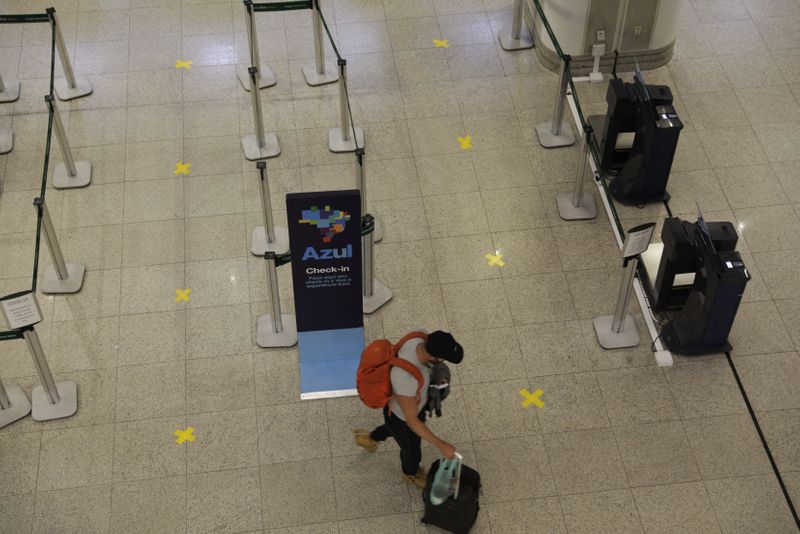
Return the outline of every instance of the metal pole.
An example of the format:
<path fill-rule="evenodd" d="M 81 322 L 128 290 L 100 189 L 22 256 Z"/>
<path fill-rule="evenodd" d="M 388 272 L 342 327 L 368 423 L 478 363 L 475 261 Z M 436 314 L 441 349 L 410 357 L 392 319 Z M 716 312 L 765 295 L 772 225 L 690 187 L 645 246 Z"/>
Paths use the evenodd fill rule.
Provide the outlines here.
<path fill-rule="evenodd" d="M 369 213 L 362 217 L 362 284 L 363 296 L 368 298 L 373 296 L 374 292 L 374 244 L 373 240 L 374 224 L 374 218 Z"/>
<path fill-rule="evenodd" d="M 560 136 L 565 109 L 568 83 L 568 73 L 571 57 L 565 54 L 561 61 L 561 68 L 559 76 L 559 89 L 556 96 L 551 132 L 553 136 Z"/>
<path fill-rule="evenodd" d="M 584 134 L 581 138 L 581 142 L 579 152 L 579 162 L 573 192 L 572 203 L 574 207 L 580 207 L 583 199 L 583 189 L 584 179 L 588 164 L 588 159 L 589 145 L 588 140 L 592 130 L 591 126 L 587 125 L 584 129 Z"/>
<path fill-rule="evenodd" d="M 55 98 L 51 95 L 46 95 L 45 100 L 50 107 L 53 113 L 53 121 L 59 145 L 69 176 L 74 178 L 77 174 L 77 170 L 67 135 L 59 113 Z"/>
<path fill-rule="evenodd" d="M 43 388 L 47 395 L 50 404 L 57 404 L 61 400 L 55 383 L 48 364 L 45 357 L 39 338 L 34 328 L 31 327 L 23 331 L 24 338 L 33 357 L 34 362 L 43 385 Z"/>
<path fill-rule="evenodd" d="M 68 278 L 69 274 L 55 231 L 50 215 L 45 202 L 40 198 L 34 199 L 34 205 L 42 219 L 42 227 L 44 231 L 44 235 L 55 269 L 58 279 L 62 281 Z"/>
<path fill-rule="evenodd" d="M 260 60 L 260 53 L 258 45 L 257 32 L 255 21 L 255 17 L 252 0 L 244 0 L 244 4 L 248 18 L 246 26 L 247 30 L 250 55 L 250 65 L 259 69 L 258 74 L 259 81 L 261 77 L 260 71 L 261 67 Z"/>
<path fill-rule="evenodd" d="M 283 330 L 280 301 L 278 278 L 276 264 L 276 254 L 272 251 L 267 251 L 264 256 L 266 261 L 267 269 L 267 275 L 270 288 L 271 296 L 272 313 L 271 315 L 274 333 L 281 333 Z"/>
<path fill-rule="evenodd" d="M 365 152 L 364 148 L 357 148 L 355 152 L 356 158 L 356 188 L 360 191 L 361 205 L 361 213 L 367 213 L 367 187 L 365 173 L 365 160 L 364 156 Z"/>
<path fill-rule="evenodd" d="M 612 324 L 612 331 L 618 334 L 622 332 L 625 318 L 630 298 L 630 293 L 632 289 L 634 277 L 638 266 L 639 256 L 626 259 L 626 270 L 624 275 L 617 302 Z"/>
<path fill-rule="evenodd" d="M 77 86 L 71 62 L 65 45 L 60 27 L 56 20 L 56 12 L 55 8 L 51 7 L 46 9 L 46 11 L 50 18 L 51 24 L 54 29 L 56 41 L 56 45 L 65 75 L 69 87 L 73 89 Z"/>
<path fill-rule="evenodd" d="M 260 183 L 263 209 L 264 225 L 267 241 L 267 243 L 275 243 L 275 233 L 273 216 L 271 204 L 271 198 L 266 168 L 266 164 L 263 160 L 256 163 L 256 165 L 260 174 Z"/>
<path fill-rule="evenodd" d="M 258 68 L 253 66 L 252 66 L 247 69 L 251 79 L 251 97 L 254 116 L 254 122 L 256 130 L 255 134 L 258 144 L 259 150 L 265 147 L 265 138 L 260 95 L 258 79 L 259 79 Z"/>
<path fill-rule="evenodd" d="M 512 26 L 511 35 L 512 39 L 516 40 L 520 39 L 522 25 L 523 5 L 523 0 L 515 0 L 513 14 Z"/>
<path fill-rule="evenodd" d="M 5 85 L 2 78 L 2 76 L 0 73 L 0 93 L 5 92 Z M 1 387 L 1 383 L 0 385 Z"/>
<path fill-rule="evenodd" d="M 319 0 L 314 0 L 313 3 L 312 14 L 312 18 L 315 52 L 316 69 L 318 75 L 323 75 L 325 72 L 325 63 L 322 21 L 321 10 L 319 3 Z"/>
<path fill-rule="evenodd" d="M 627 13 L 629 5 L 629 0 L 624 0 L 620 3 L 616 25 L 616 29 L 614 39 L 613 50 L 620 52 L 621 44 L 624 34 L 624 25 L 627 17 Z"/>
<path fill-rule="evenodd" d="M 2 381 L 0 378 L 0 410 L 6 410 L 11 407 L 11 403 L 4 386 Z"/>
<path fill-rule="evenodd" d="M 340 103 L 341 126 L 342 136 L 342 140 L 346 142 L 350 139 L 350 124 L 347 101 L 346 78 L 346 59 L 339 59 L 337 63 L 340 70 L 339 81 Z"/>

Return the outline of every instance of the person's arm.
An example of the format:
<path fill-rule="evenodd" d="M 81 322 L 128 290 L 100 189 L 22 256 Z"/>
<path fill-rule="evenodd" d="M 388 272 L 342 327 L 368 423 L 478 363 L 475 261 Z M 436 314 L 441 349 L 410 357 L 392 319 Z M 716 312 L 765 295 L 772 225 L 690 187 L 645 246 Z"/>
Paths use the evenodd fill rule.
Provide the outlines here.
<path fill-rule="evenodd" d="M 395 397 L 402 410 L 409 428 L 421 438 L 426 441 L 437 447 L 445 458 L 450 459 L 454 457 L 456 450 L 454 446 L 437 437 L 418 417 L 417 408 L 417 401 L 415 397 L 395 395 Z"/>

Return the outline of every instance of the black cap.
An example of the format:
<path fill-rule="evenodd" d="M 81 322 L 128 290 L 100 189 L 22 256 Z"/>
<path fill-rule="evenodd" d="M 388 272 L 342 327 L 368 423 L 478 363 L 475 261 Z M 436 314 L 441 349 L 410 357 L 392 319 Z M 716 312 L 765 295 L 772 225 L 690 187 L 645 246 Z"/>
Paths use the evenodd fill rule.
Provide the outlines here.
<path fill-rule="evenodd" d="M 428 335 L 425 345 L 425 349 L 431 356 L 445 360 L 452 363 L 457 364 L 462 361 L 464 352 L 462 346 L 458 344 L 451 334 L 443 331 L 437 330 Z"/>

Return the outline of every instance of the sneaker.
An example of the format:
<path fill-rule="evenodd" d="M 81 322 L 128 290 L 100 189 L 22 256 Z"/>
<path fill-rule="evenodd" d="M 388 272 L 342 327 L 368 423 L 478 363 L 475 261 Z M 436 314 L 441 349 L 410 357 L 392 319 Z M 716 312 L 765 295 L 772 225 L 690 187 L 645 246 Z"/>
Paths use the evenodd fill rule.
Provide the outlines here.
<path fill-rule="evenodd" d="M 415 475 L 411 475 L 403 474 L 403 478 L 407 483 L 415 486 L 421 490 L 425 489 L 427 476 L 425 471 L 423 468 L 419 468 L 419 469 Z"/>
<path fill-rule="evenodd" d="M 355 438 L 356 445 L 361 447 L 368 452 L 372 453 L 376 452 L 379 445 L 378 441 L 372 439 L 368 430 L 358 429 L 352 431 Z"/>

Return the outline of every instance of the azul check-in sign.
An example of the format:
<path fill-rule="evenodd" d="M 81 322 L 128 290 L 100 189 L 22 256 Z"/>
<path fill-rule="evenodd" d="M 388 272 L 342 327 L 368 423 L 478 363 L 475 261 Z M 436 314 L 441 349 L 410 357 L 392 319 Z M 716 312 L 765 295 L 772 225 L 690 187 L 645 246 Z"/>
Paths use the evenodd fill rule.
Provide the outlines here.
<path fill-rule="evenodd" d="M 315 193 L 296 193 L 287 195 L 287 204 L 295 304 L 298 332 L 358 327 L 363 326 L 361 278 L 360 200 L 358 191 L 335 191 Z"/>
<path fill-rule="evenodd" d="M 364 343 L 363 333 L 360 202 L 359 192 L 355 190 L 311 193 L 293 193 L 286 196 L 292 267 L 295 311 L 300 349 L 302 394 L 311 393 L 350 390 L 354 388 L 355 369 Z"/>

